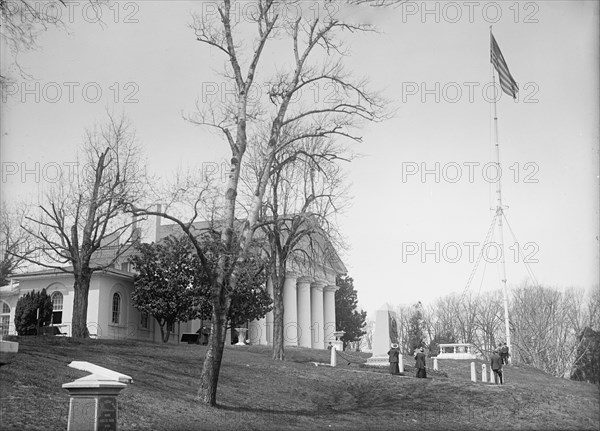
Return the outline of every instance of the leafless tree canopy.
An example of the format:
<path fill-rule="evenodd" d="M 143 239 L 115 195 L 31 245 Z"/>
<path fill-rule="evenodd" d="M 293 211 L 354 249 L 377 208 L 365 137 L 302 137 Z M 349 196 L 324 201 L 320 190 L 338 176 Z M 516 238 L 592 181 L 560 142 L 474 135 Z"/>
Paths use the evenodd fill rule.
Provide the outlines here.
<path fill-rule="evenodd" d="M 64 17 L 69 15 L 70 2 L 76 7 L 81 5 L 77 2 L 66 0 L 51 0 L 45 1 L 23 0 L 0 0 L 0 43 L 3 49 L 7 49 L 10 53 L 10 61 L 3 60 L 3 67 L 0 73 L 0 84 L 5 84 L 13 78 L 14 73 L 25 78 L 32 78 L 19 63 L 18 58 L 20 53 L 26 52 L 38 48 L 38 37 L 50 28 L 66 29 L 66 25 Z M 87 0 L 86 4 L 90 6 L 92 10 L 97 11 L 102 5 L 107 4 L 107 0 Z M 101 14 L 97 14 L 100 23 Z"/>
<path fill-rule="evenodd" d="M 334 244 L 340 245 L 336 221 L 337 214 L 346 206 L 348 199 L 341 169 L 338 163 L 344 159 L 344 149 L 331 140 L 320 137 L 299 141 L 277 153 L 269 178 L 269 182 L 258 226 L 265 239 L 266 252 L 270 259 L 270 274 L 274 290 L 274 316 L 273 359 L 284 360 L 283 319 L 283 298 L 282 293 L 287 271 L 301 268 L 304 275 L 316 278 L 325 278 L 325 267 L 336 268 L 341 267 Z M 345 156 L 348 161 L 352 156 Z"/>
<path fill-rule="evenodd" d="M 91 271 L 101 270 L 113 264 L 130 244 L 134 233 L 131 229 L 132 221 L 124 218 L 122 213 L 125 203 L 138 199 L 144 187 L 143 172 L 140 163 L 140 149 L 136 146 L 134 133 L 125 117 L 116 118 L 111 115 L 107 123 L 86 130 L 82 147 L 82 158 L 71 170 L 65 173 L 57 185 L 49 189 L 44 202 L 40 203 L 37 212 L 31 211 L 26 218 L 29 223 L 24 224 L 24 229 L 37 240 L 36 247 L 41 254 L 39 259 L 30 261 L 49 268 L 64 269 L 65 264 L 77 267 L 85 262 L 89 263 Z"/>
<path fill-rule="evenodd" d="M 0 210 L 0 285 L 4 285 L 8 282 L 7 277 L 16 272 L 23 263 L 25 263 L 25 258 L 33 255 L 33 248 L 31 242 L 31 237 L 20 227 L 24 220 L 26 209 L 26 205 L 19 205 L 15 207 L 9 207 L 3 201 Z"/>

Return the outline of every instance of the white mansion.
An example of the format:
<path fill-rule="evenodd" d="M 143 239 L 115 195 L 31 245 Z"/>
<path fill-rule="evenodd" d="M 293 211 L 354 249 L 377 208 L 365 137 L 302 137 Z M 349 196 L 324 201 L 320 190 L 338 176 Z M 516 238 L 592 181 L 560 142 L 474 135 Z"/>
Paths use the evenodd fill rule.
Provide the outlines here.
<path fill-rule="evenodd" d="M 346 274 L 346 269 L 334 250 L 327 253 L 328 257 L 309 267 L 293 262 L 293 270 L 287 274 L 283 288 L 284 310 L 284 339 L 286 345 L 319 348 L 326 348 L 329 342 L 335 340 L 335 281 L 337 274 Z M 161 341 L 160 328 L 153 318 L 133 308 L 131 299 L 134 275 L 126 256 L 122 256 L 115 266 L 94 274 L 90 284 L 87 319 L 89 332 L 94 337 L 108 339 L 135 339 Z M 0 319 L 2 334 L 16 334 L 14 323 L 14 313 L 19 297 L 31 291 L 45 289 L 53 303 L 53 317 L 51 325 L 63 334 L 70 335 L 73 303 L 73 275 L 56 269 L 46 269 L 14 275 L 10 284 L 0 287 Z M 251 344 L 272 344 L 273 312 L 269 312 L 263 319 L 248 323 L 248 339 Z M 143 241 L 152 242 L 181 232 L 176 224 L 163 225 L 160 218 L 154 217 Z M 184 333 L 195 333 L 202 327 L 202 321 L 194 320 L 180 323 L 173 328 L 174 334 L 170 342 L 178 342 Z M 273 296 L 273 287 L 269 281 L 266 288 Z"/>

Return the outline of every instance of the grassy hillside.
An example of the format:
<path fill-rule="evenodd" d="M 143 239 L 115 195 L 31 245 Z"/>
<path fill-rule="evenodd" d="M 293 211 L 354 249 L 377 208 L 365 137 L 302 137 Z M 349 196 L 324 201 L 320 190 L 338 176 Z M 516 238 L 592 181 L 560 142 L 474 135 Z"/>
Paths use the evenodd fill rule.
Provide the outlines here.
<path fill-rule="evenodd" d="M 119 425 L 121 430 L 224 430 L 232 429 L 273 430 L 331 429 L 380 430 L 415 429 L 424 430 L 447 429 L 549 429 L 598 430 L 600 423 L 598 386 L 555 378 L 537 370 L 525 367 L 509 366 L 505 371 L 507 382 L 504 386 L 470 382 L 470 361 L 440 361 L 440 373 L 429 372 L 429 379 L 416 379 L 407 365 L 407 376 L 393 376 L 339 360 L 340 367 L 315 366 L 314 362 L 329 362 L 329 352 L 298 348 L 287 348 L 288 360 L 281 362 L 271 361 L 269 348 L 262 346 L 231 346 L 226 349 L 218 390 L 219 408 L 206 407 L 197 402 L 196 393 L 205 347 L 196 345 L 166 345 L 127 341 L 78 341 L 57 337 L 24 337 L 19 340 L 20 350 L 10 363 L 0 368 L 0 430 L 66 430 L 68 411 L 68 395 L 61 385 L 87 374 L 67 367 L 72 360 L 88 361 L 132 376 L 135 381 L 119 395 Z M 405 365 L 413 364 L 412 358 L 405 358 Z"/>

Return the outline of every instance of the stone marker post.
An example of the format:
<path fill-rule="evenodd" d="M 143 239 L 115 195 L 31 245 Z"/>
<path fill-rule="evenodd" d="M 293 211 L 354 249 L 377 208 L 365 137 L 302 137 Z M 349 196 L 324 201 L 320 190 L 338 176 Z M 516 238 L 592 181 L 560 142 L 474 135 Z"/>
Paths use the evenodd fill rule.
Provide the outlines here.
<path fill-rule="evenodd" d="M 482 382 L 486 383 L 487 381 L 487 371 L 486 364 L 482 364 Z"/>
<path fill-rule="evenodd" d="M 83 361 L 72 361 L 69 366 L 92 374 L 61 386 L 69 392 L 70 397 L 68 423 L 67 431 L 116 431 L 118 427 L 118 410 L 117 397 L 121 390 L 125 388 L 127 384 L 132 382 L 132 378 L 123 374 Z"/>
<path fill-rule="evenodd" d="M 492 368 L 490 366 L 490 383 L 495 383 L 495 378 L 494 373 Z"/>
<path fill-rule="evenodd" d="M 336 367 L 337 363 L 336 346 L 332 344 L 332 348 L 330 350 L 331 354 L 330 359 L 330 366 L 335 367 Z"/>
<path fill-rule="evenodd" d="M 473 382 L 477 382 L 476 370 L 475 366 L 475 362 L 471 362 L 471 381 Z"/>
<path fill-rule="evenodd" d="M 434 358 L 433 361 L 433 368 L 436 372 L 438 369 L 438 362 L 437 358 Z"/>
<path fill-rule="evenodd" d="M 403 357 L 401 353 L 399 355 L 399 372 L 402 373 L 404 372 L 403 359 Z"/>

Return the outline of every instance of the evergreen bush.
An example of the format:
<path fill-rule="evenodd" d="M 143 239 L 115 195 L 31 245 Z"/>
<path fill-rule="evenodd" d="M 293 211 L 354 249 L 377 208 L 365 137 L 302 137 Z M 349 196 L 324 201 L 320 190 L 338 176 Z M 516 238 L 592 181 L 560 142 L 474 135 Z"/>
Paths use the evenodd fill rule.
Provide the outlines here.
<path fill-rule="evenodd" d="M 46 326 L 51 322 L 52 314 L 52 299 L 46 294 L 46 290 L 43 288 L 41 292 L 32 291 L 21 297 L 18 301 L 16 306 L 14 319 L 15 327 L 19 336 L 26 335 L 38 335 L 38 328 Z M 39 317 L 38 315 L 39 308 Z"/>

